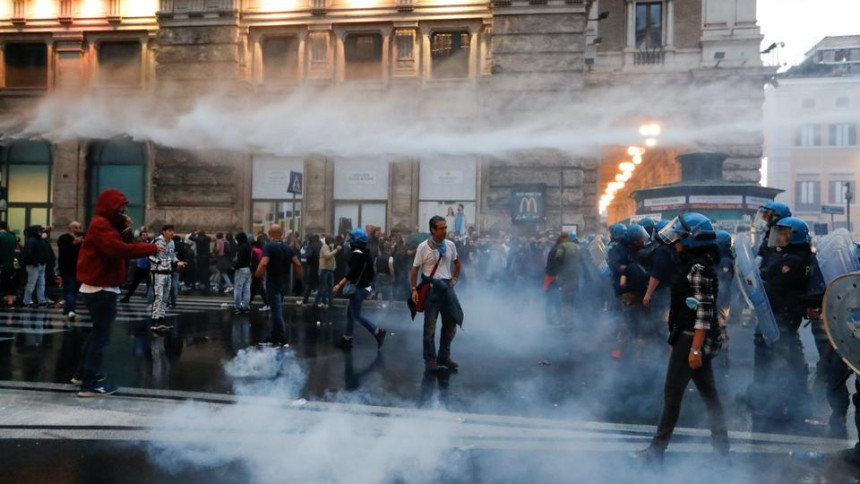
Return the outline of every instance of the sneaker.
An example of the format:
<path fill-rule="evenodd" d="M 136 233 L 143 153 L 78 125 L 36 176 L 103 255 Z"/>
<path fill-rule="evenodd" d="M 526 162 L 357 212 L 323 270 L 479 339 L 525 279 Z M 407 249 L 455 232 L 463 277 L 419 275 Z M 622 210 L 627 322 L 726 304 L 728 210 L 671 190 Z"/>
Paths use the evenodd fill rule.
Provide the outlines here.
<path fill-rule="evenodd" d="M 94 397 L 98 397 L 110 395 L 114 393 L 118 390 L 118 386 L 106 382 L 102 382 L 104 383 L 99 383 L 94 386 L 90 388 L 81 388 L 77 395 L 79 397 L 85 398 Z"/>
<path fill-rule="evenodd" d="M 73 311 L 71 311 L 66 314 L 67 321 L 75 321 L 77 314 Z"/>
<path fill-rule="evenodd" d="M 378 348 L 378 349 L 382 349 L 383 345 L 387 332 L 383 329 L 379 329 L 377 334 L 373 335 L 377 342 Z"/>
<path fill-rule="evenodd" d="M 443 366 L 447 368 L 452 370 L 456 370 L 459 368 L 459 364 L 457 363 L 449 357 L 449 358 L 442 360 L 437 360 L 437 362 L 439 366 Z"/>
<path fill-rule="evenodd" d="M 430 360 L 425 362 L 425 373 L 430 373 L 434 372 L 447 370 L 447 368 L 439 364 L 434 360 Z"/>
<path fill-rule="evenodd" d="M 339 339 L 334 345 L 335 347 L 345 351 L 347 351 L 351 350 L 353 346 L 353 342 L 351 338 L 350 339 L 344 338 Z"/>
<path fill-rule="evenodd" d="M 243 313 L 243 310 L 239 308 L 235 308 L 233 312 L 234 315 L 238 315 Z"/>
<path fill-rule="evenodd" d="M 268 312 L 270 309 L 271 308 L 267 305 L 263 305 L 259 310 L 261 312 Z"/>
<path fill-rule="evenodd" d="M 223 292 L 226 294 L 229 293 L 233 292 L 233 287 L 226 287 Z"/>
<path fill-rule="evenodd" d="M 640 464 L 648 466 L 661 465 L 664 459 L 665 450 L 652 445 L 643 450 L 631 453 L 631 457 Z"/>
<path fill-rule="evenodd" d="M 76 385 L 81 385 L 83 382 L 83 380 L 74 376 L 70 379 L 70 383 Z M 106 379 L 106 375 L 102 374 L 97 379 L 97 383 L 100 383 L 105 381 Z"/>

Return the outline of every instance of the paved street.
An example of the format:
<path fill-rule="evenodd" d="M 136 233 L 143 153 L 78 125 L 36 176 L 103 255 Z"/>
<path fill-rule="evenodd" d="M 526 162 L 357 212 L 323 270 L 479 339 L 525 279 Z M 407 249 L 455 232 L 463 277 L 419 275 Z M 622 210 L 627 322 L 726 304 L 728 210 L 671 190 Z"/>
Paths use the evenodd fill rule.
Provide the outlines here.
<path fill-rule="evenodd" d="M 381 353 L 365 330 L 357 328 L 355 349 L 347 354 L 331 346 L 342 332 L 345 308 L 341 305 L 329 309 L 299 308 L 292 299 L 287 306 L 289 350 L 255 348 L 268 334 L 267 314 L 254 309 L 249 315 L 233 315 L 227 297 L 183 296 L 168 318 L 174 329 L 161 334 L 151 332 L 143 299 L 122 306 L 103 365 L 112 381 L 122 387 L 115 397 L 82 401 L 68 382 L 89 328 L 86 310 L 70 325 L 57 310 L 20 310 L 0 312 L 0 406 L 5 417 L 0 436 L 0 461 L 15 468 L 12 481 L 87 481 L 98 478 L 149 481 L 270 481 L 279 473 L 311 480 L 339 480 L 338 473 L 371 458 L 360 449 L 393 456 L 379 462 L 384 474 L 358 472 L 358 482 L 427 480 L 433 474 L 458 482 L 521 482 L 530 475 L 544 482 L 568 477 L 570 462 L 577 462 L 584 475 L 603 480 L 625 480 L 640 472 L 628 462 L 627 452 L 646 446 L 660 411 L 663 362 L 625 367 L 600 348 L 606 343 L 603 331 L 584 329 L 584 325 L 609 326 L 608 318 L 600 313 L 569 328 L 550 328 L 537 321 L 538 306 L 525 299 L 487 304 L 478 297 L 454 343 L 454 356 L 462 366 L 458 373 L 423 374 L 420 323 L 410 321 L 404 305 L 369 304 L 368 316 L 390 332 Z M 804 436 L 752 433 L 748 414 L 738 400 L 749 380 L 751 328 L 732 327 L 731 365 L 717 370 L 731 430 L 734 457 L 733 477 L 749 480 L 765 467 L 775 482 L 843 482 L 854 474 L 831 460 L 802 459 L 788 455 L 809 452 L 831 453 L 851 446 L 851 442 Z M 664 472 L 653 477 L 683 480 L 684 470 L 707 458 L 710 448 L 700 399 L 690 390 Z M 343 463 L 333 463 L 306 449 L 288 458 L 262 442 L 281 449 L 316 448 L 323 454 L 349 452 Z M 411 480 L 408 473 L 424 467 L 427 474 Z M 509 469 L 512 456 L 519 456 L 520 465 Z"/>

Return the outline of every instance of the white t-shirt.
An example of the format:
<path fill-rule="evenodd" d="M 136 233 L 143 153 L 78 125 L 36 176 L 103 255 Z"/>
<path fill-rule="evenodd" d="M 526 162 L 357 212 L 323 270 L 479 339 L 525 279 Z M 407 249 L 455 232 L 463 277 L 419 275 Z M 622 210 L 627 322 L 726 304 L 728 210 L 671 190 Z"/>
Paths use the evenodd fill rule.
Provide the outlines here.
<path fill-rule="evenodd" d="M 413 267 L 421 267 L 423 273 L 427 278 L 432 273 L 439 256 L 439 249 L 429 247 L 430 241 L 428 240 L 421 243 L 417 248 Z M 446 245 L 446 253 L 439 265 L 433 277 L 435 279 L 452 279 L 452 262 L 458 259 L 456 247 L 452 241 L 446 239 L 444 242 Z"/>
<path fill-rule="evenodd" d="M 119 287 L 104 287 L 92 286 L 88 284 L 82 283 L 79 291 L 83 294 L 91 294 L 102 291 L 112 292 L 118 294 L 122 293 L 121 292 Z"/>

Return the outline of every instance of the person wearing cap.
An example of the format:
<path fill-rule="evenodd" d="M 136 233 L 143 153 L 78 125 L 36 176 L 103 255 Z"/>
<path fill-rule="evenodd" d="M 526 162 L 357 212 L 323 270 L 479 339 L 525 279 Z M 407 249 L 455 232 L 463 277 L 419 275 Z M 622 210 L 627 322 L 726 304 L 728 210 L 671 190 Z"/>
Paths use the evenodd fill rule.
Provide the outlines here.
<path fill-rule="evenodd" d="M 33 300 L 33 292 L 36 291 L 36 298 L 40 306 L 47 306 L 48 302 L 45 295 L 45 278 L 46 266 L 50 258 L 49 249 L 46 240 L 46 234 L 44 228 L 40 225 L 33 225 L 27 229 L 27 236 L 21 258 L 26 268 L 27 276 L 27 282 L 23 298 L 23 304 L 26 306 L 35 307 Z"/>
<path fill-rule="evenodd" d="M 350 231 L 350 254 L 348 262 L 348 273 L 333 287 L 333 293 L 337 294 L 347 281 L 354 285 L 356 289 L 354 293 L 348 295 L 349 299 L 347 310 L 347 322 L 343 337 L 334 346 L 348 351 L 353 345 L 354 324 L 356 320 L 373 335 L 377 343 L 377 350 L 382 348 L 386 334 L 386 330 L 379 328 L 365 316 L 361 312 L 364 300 L 369 297 L 372 291 L 372 285 L 374 278 L 374 258 L 368 246 L 368 236 L 365 230 L 358 228 Z"/>

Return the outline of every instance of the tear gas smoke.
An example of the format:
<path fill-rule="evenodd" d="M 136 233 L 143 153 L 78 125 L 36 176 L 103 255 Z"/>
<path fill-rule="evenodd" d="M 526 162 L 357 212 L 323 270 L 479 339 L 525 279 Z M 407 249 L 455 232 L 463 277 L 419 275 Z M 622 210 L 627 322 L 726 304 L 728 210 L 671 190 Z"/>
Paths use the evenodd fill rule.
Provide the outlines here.
<path fill-rule="evenodd" d="M 85 138 L 102 139 L 126 135 L 138 140 L 150 140 L 162 146 L 184 149 L 219 149 L 285 156 L 316 154 L 344 157 L 475 155 L 498 155 L 528 149 L 556 149 L 578 156 L 594 156 L 602 146 L 635 144 L 641 141 L 637 131 L 641 121 L 665 119 L 666 129 L 660 141 L 677 145 L 736 144 L 761 130 L 761 112 L 725 111 L 736 88 L 727 82 L 698 87 L 643 85 L 632 88 L 591 88 L 586 95 L 549 97 L 529 105 L 529 110 L 514 111 L 508 103 L 492 101 L 497 94 L 482 92 L 475 88 L 369 91 L 348 85 L 329 88 L 301 88 L 279 97 L 227 95 L 223 93 L 201 94 L 194 99 L 182 98 L 181 108 L 176 99 L 147 93 L 119 97 L 99 91 L 81 95 L 52 93 L 32 110 L 12 113 L 0 126 L 5 138 L 42 137 L 54 142 Z M 707 104 L 712 99 L 728 99 L 725 103 Z"/>

